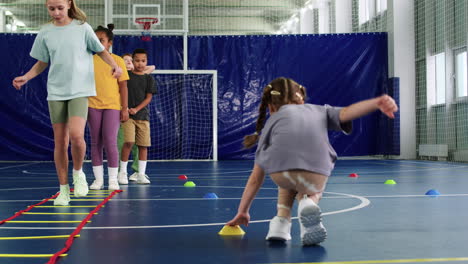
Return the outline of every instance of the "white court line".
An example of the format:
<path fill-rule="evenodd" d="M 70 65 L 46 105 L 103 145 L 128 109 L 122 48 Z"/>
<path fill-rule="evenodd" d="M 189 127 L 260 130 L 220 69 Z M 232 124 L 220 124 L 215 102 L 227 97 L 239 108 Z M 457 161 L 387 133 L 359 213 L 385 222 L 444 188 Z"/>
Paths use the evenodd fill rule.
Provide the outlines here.
<path fill-rule="evenodd" d="M 82 229 L 93 230 L 118 229 L 148 229 L 171 228 L 193 227 L 214 226 L 225 226 L 226 222 L 220 223 L 212 223 L 194 224 L 172 225 L 164 225 L 142 226 L 114 226 L 92 227 L 88 227 L 86 226 Z M 333 194 L 346 196 L 360 200 L 360 204 L 356 206 L 340 210 L 323 213 L 322 215 L 330 215 L 348 212 L 358 210 L 367 206 L 370 204 L 369 200 L 365 198 L 360 196 L 342 193 L 331 193 Z M 0 226 L 0 229 L 12 229 L 31 230 L 35 229 L 48 230 L 73 230 L 77 228 L 73 227 L 4 227 Z M 272 219 L 265 219 L 263 220 L 258 220 L 250 221 L 249 224 L 262 223 L 267 223 Z M 297 219 L 297 217 L 293 217 L 290 219 Z"/>
<path fill-rule="evenodd" d="M 205 175 L 211 175 L 226 174 L 245 173 L 249 173 L 253 171 L 251 170 L 244 170 L 246 171 L 242 171 L 220 172 L 210 172 L 204 173 L 200 172 L 196 173 L 191 173 L 188 175 L 200 175 L 198 174 Z M 44 175 L 56 175 L 56 172 L 51 173 L 47 172 L 32 172 L 25 170 L 24 170 L 21 172 L 25 174 Z M 164 175 L 169 175 L 178 176 L 184 174 L 182 173 L 173 173 L 175 174 L 168 173 L 164 173 Z M 211 171 L 213 171 L 210 169 L 206 169 Z M 157 175 L 158 175 L 158 173 L 154 173 Z M 165 176 L 160 176 L 163 177 Z"/>
<path fill-rule="evenodd" d="M 199 198 L 158 198 L 144 199 L 146 198 L 138 199 L 139 198 L 131 199 L 122 199 L 116 198 L 108 202 L 111 203 L 126 201 L 199 201 L 206 200 L 204 201 L 223 200 L 239 200 L 242 198 L 236 197 L 231 198 L 219 198 L 215 199 Z M 387 195 L 365 196 L 359 196 L 357 197 L 370 198 L 423 198 L 446 197 L 468 197 L 468 194 L 442 194 L 437 196 L 425 195 Z M 29 202 L 38 202 L 42 200 L 0 200 L 0 203 Z M 323 196 L 322 199 L 350 199 L 350 197 L 336 196 Z M 275 197 L 256 197 L 255 200 L 268 200 L 277 199 L 276 195 Z M 328 191 L 324 193 L 329 193 Z"/>
<path fill-rule="evenodd" d="M 21 167 L 28 166 L 39 163 L 41 162 L 34 162 L 32 163 L 23 164 L 19 165 L 15 165 L 4 167 L 0 167 L 0 170 L 6 169 L 15 168 Z"/>
<path fill-rule="evenodd" d="M 401 174 L 407 172 L 432 171 L 436 170 L 437 171 L 451 170 L 464 169 L 468 168 L 468 166 L 450 166 L 448 167 L 423 167 L 416 169 L 407 169 L 403 170 L 396 168 L 393 170 L 376 170 L 378 169 L 370 170 L 355 170 L 361 175 L 377 175 L 395 173 Z M 210 178 L 208 175 L 214 176 L 215 174 L 219 179 L 224 177 L 219 175 L 234 174 L 243 174 L 238 177 L 248 177 L 248 174 L 253 170 L 246 170 L 244 171 L 220 172 L 194 173 L 188 174 L 189 179 L 194 177 L 200 179 L 206 178 Z M 151 177 L 155 177 L 158 179 L 170 179 L 175 178 L 172 176 L 177 176 L 181 175 L 180 173 L 176 174 L 170 174 L 164 173 L 165 176 L 160 176 L 160 173 L 156 173 L 152 174 L 147 174 Z M 24 174 L 45 175 L 56 176 L 56 173 L 31 172 L 27 171 L 23 171 Z M 345 175 L 350 174 L 346 172 L 338 172 L 345 169 L 335 169 L 332 173 L 331 177 Z"/>
<path fill-rule="evenodd" d="M 116 198 L 108 202 L 111 203 L 126 201 L 199 201 L 203 200 L 207 201 L 220 200 L 240 200 L 240 197 L 234 197 L 232 198 L 219 198 L 215 199 L 199 198 L 156 198 L 146 199 L 144 198 L 140 199 L 136 198 L 134 199 L 122 199 Z M 371 198 L 420 198 L 451 197 L 468 197 L 468 194 L 442 194 L 437 196 L 425 195 L 386 195 L 366 196 L 368 195 L 362 196 L 358 196 L 356 197 Z M 0 200 L 0 203 L 29 202 L 38 202 L 43 200 Z M 349 199 L 353 197 L 333 196 L 323 196 L 322 199 Z M 268 200 L 277 199 L 276 195 L 275 197 L 256 197 L 255 200 Z M 332 193 L 330 192 L 324 192 L 327 193 Z"/>

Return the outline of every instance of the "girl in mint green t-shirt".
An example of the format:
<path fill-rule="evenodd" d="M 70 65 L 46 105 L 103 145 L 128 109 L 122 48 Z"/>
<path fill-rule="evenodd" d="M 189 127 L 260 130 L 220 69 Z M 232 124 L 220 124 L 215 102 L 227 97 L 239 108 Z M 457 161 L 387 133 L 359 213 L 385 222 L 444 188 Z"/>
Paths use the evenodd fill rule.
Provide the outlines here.
<path fill-rule="evenodd" d="M 104 61 L 112 67 L 113 76 L 117 78 L 121 75 L 122 71 L 97 38 L 89 24 L 86 23 L 86 16 L 77 6 L 74 0 L 46 0 L 46 7 L 52 20 L 41 29 L 34 42 L 30 55 L 38 61 L 33 66 L 25 75 L 17 77 L 13 80 L 13 86 L 18 90 L 30 80 L 44 71 L 50 64 L 47 85 L 49 110 L 54 133 L 54 159 L 60 185 L 60 193 L 54 201 L 54 205 L 68 205 L 70 200 L 70 189 L 68 183 L 68 145 L 71 141 L 71 150 L 73 162 L 73 171 L 74 193 L 75 197 L 87 196 L 88 187 L 82 167 L 86 149 L 86 144 L 84 140 L 84 130 L 86 122 L 88 97 L 96 95 L 94 77 L 92 52 L 96 52 Z"/>

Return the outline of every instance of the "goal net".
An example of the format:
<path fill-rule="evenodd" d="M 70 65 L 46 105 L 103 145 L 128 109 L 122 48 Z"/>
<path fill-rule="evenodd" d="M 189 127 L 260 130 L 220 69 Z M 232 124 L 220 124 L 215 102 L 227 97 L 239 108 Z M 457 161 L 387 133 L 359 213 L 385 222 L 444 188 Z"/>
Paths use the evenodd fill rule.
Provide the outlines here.
<path fill-rule="evenodd" d="M 208 70 L 156 70 L 152 74 L 155 80 L 157 91 L 153 96 L 151 102 L 148 106 L 150 114 L 151 147 L 148 148 L 148 160 L 217 160 L 217 91 L 217 72 Z M 87 144 L 91 143 L 88 127 L 87 126 L 85 136 Z M 90 146 L 87 150 L 87 158 L 90 159 Z"/>
<path fill-rule="evenodd" d="M 150 119 L 152 147 L 148 148 L 148 159 L 153 160 L 217 160 L 217 126 L 216 107 L 217 81 L 216 71 L 170 70 L 158 70 L 151 73 L 155 80 L 158 92 L 153 97 L 152 102 L 149 106 L 150 110 Z"/>

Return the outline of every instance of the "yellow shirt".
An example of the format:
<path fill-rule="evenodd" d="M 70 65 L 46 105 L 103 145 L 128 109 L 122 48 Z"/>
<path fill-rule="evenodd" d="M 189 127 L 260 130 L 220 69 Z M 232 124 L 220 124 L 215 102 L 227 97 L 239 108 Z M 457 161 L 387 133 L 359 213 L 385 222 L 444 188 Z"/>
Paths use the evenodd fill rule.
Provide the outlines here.
<path fill-rule="evenodd" d="M 113 77 L 111 73 L 111 66 L 104 62 L 97 54 L 93 56 L 94 64 L 94 70 L 96 89 L 96 96 L 89 97 L 89 107 L 97 109 L 109 109 L 120 110 L 121 106 L 120 95 L 118 82 L 126 81 L 130 79 L 129 78 L 124 61 L 121 57 L 116 55 L 112 54 L 111 55 L 123 72 L 122 73 L 118 80 Z"/>

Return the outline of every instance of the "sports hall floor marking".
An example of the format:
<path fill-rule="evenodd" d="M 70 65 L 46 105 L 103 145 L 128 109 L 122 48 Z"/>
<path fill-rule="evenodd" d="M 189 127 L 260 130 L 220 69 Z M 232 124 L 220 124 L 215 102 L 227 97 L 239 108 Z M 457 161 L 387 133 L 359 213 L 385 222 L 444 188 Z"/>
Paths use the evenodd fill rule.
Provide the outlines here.
<path fill-rule="evenodd" d="M 374 264 L 397 263 L 413 263 L 436 262 L 449 262 L 464 261 L 468 261 L 468 257 L 461 257 L 457 258 L 432 258 L 410 259 L 404 259 L 382 260 L 375 260 L 355 261 L 351 261 L 329 262 L 310 262 L 290 263 L 270 263 L 273 264 L 327 264 Z"/>
<path fill-rule="evenodd" d="M 69 238 L 69 235 L 55 235 L 53 236 L 31 236 L 13 237 L 0 237 L 0 240 L 25 240 L 42 239 L 56 239 L 65 238 Z M 80 235 L 75 235 L 75 239 L 76 238 L 80 237 Z"/>
<path fill-rule="evenodd" d="M 213 226 L 224 226 L 225 222 L 220 223 L 210 223 L 192 224 L 170 225 L 159 225 L 137 226 L 115 226 L 87 227 L 83 227 L 83 229 L 90 230 L 123 229 L 148 229 L 171 228 L 198 227 Z M 328 212 L 325 212 L 321 215 L 330 215 L 348 212 L 358 210 L 367 206 L 370 204 L 370 201 L 364 197 L 350 194 L 330 192 L 324 192 L 336 195 L 348 196 L 348 198 L 357 199 L 360 201 L 360 204 L 352 207 L 340 210 Z M 0 227 L 0 229 L 19 229 L 26 230 L 30 229 L 53 230 L 69 230 L 74 228 L 64 227 Z M 250 224 L 261 223 L 267 223 L 272 219 L 265 219 L 263 220 L 256 220 L 250 221 Z M 213 186 L 196 186 L 200 188 L 201 187 L 210 188 Z M 266 187 L 265 189 L 277 190 L 277 188 L 270 188 Z M 221 186 L 227 188 L 238 188 L 236 187 L 229 187 Z M 276 199 L 278 197 L 269 197 L 272 199 Z M 141 199 L 144 200 L 155 200 L 153 199 Z M 191 200 L 202 200 L 197 198 Z M 292 217 L 292 219 L 299 219 L 296 217 Z M 179 186 L 168 186 L 171 187 L 181 187 Z M 118 199 L 122 201 L 127 199 Z M 155 188 L 162 186 L 155 186 Z M 239 197 L 234 199 L 240 199 Z M 175 199 L 169 199 L 172 200 L 177 200 Z"/>
<path fill-rule="evenodd" d="M 106 203 L 116 194 L 122 192 L 122 190 L 108 191 L 95 191 L 91 190 L 90 194 L 103 194 L 105 193 L 110 194 L 104 199 L 72 199 L 70 200 L 100 201 L 99 205 L 93 206 L 43 206 L 42 204 L 52 201 L 60 194 L 57 193 L 49 198 L 44 199 L 38 203 L 27 207 L 27 208 L 16 213 L 12 216 L 4 220 L 0 221 L 0 225 L 7 223 L 75 223 L 79 223 L 78 227 L 70 228 L 74 230 L 70 235 L 38 236 L 7 237 L 0 237 L 0 240 L 9 240 L 52 239 L 62 239 L 66 238 L 67 240 L 63 249 L 53 254 L 0 254 L 0 258 L 41 258 L 48 257 L 49 259 L 48 264 L 53 264 L 61 257 L 67 256 L 66 252 L 70 249 L 74 239 L 80 237 L 79 234 L 86 224 L 91 222 L 90 220 L 104 205 Z M 21 221 L 11 220 L 23 215 L 83 215 L 83 214 L 87 215 L 83 220 L 57 221 Z M 43 208 L 45 207 L 51 208 L 70 207 L 95 207 L 90 213 L 63 213 L 41 212 L 28 212 L 35 208 Z M 40 229 L 37 227 L 31 227 L 31 229 Z"/>

